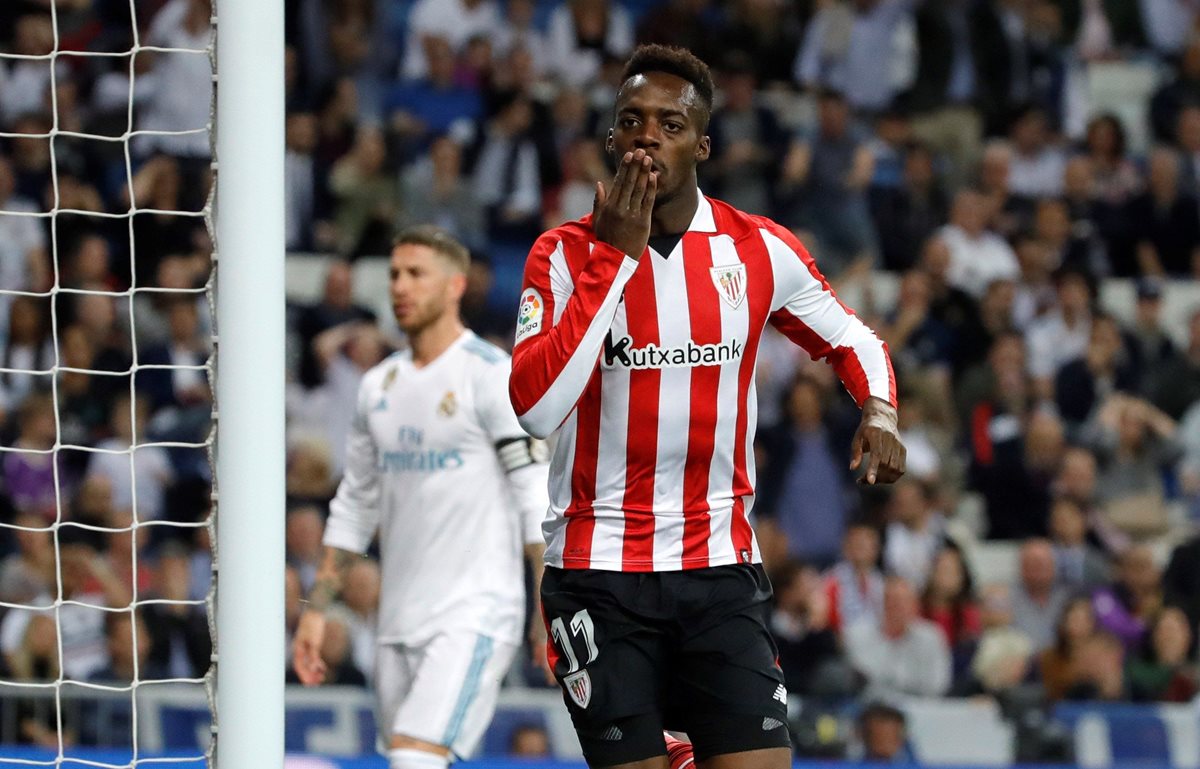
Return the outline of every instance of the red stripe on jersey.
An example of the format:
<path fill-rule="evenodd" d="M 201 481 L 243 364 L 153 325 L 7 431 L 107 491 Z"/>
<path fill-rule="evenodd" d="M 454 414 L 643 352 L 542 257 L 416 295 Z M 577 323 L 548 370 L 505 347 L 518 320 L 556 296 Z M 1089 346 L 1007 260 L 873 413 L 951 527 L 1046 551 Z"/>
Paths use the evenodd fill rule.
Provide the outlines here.
<path fill-rule="evenodd" d="M 546 646 L 547 664 L 552 671 L 556 670 L 558 661 L 560 656 L 555 644 L 550 621 L 543 604 L 542 606 L 539 600 L 539 608 L 546 631 Z"/>
<path fill-rule="evenodd" d="M 755 428 L 748 424 L 748 394 L 753 382 L 757 350 L 770 308 L 774 289 L 773 275 L 769 254 L 761 238 L 746 238 L 738 244 L 739 255 L 746 266 L 747 339 L 743 357 L 739 369 L 737 401 L 739 405 L 735 430 L 733 489 L 734 501 L 731 525 L 731 539 L 735 551 L 742 562 L 748 562 L 753 543 L 753 533 L 745 512 L 744 497 L 752 495 L 754 491 L 749 479 L 746 451 L 747 431 Z"/>
<path fill-rule="evenodd" d="M 623 571 L 653 571 L 655 521 L 654 512 L 654 491 L 657 466 L 659 405 L 661 370 L 657 368 L 629 370 L 629 402 L 631 406 L 627 429 L 626 456 L 626 484 L 622 507 L 624 512 Z M 636 307 L 639 311 L 626 313 L 628 334 L 632 340 L 631 346 L 637 348 L 660 344 L 653 267 L 646 260 L 660 258 L 647 253 L 624 289 L 625 308 Z M 641 419 L 632 418 L 635 404 Z"/>
<path fill-rule="evenodd" d="M 707 566 L 711 528 L 707 499 L 717 420 L 717 397 L 721 370 L 719 366 L 699 366 L 691 369 L 689 434 L 683 486 L 684 526 L 683 563 L 685 567 Z M 721 302 L 711 277 L 711 250 L 708 236 L 700 234 L 684 236 L 684 249 L 688 256 L 684 265 L 692 339 L 698 345 L 722 343 Z"/>
<path fill-rule="evenodd" d="M 572 483 L 571 502 L 563 513 L 567 521 L 563 554 L 563 564 L 565 568 L 590 568 L 593 535 L 595 524 L 593 504 L 595 498 L 597 466 L 600 438 L 600 409 L 601 377 L 598 366 L 588 383 L 577 407 L 575 452 L 571 471 Z"/>

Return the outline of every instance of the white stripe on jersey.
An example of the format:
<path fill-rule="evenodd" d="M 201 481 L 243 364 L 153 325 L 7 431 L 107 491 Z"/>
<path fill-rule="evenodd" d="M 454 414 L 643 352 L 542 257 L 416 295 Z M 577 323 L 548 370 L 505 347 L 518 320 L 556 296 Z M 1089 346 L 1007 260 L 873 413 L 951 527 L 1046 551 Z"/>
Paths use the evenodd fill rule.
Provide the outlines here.
<path fill-rule="evenodd" d="M 560 240 L 550 258 L 550 283 L 553 296 L 553 323 L 557 325 L 570 297 L 574 290 L 574 283 L 566 261 L 563 244 Z"/>
<path fill-rule="evenodd" d="M 737 558 L 732 540 L 732 496 L 736 427 L 739 366 L 722 366 L 716 399 L 717 407 L 713 460 L 710 465 L 708 500 L 710 510 L 723 512 L 711 515 L 710 526 L 712 534 L 709 543 L 709 560 L 728 563 Z M 743 301 L 737 309 L 733 308 L 724 302 L 720 302 L 722 337 L 747 339 L 749 302 Z M 727 235 L 717 235 L 709 239 L 713 266 L 737 264 L 742 261 L 731 238 Z M 752 462 L 753 453 L 747 455 L 747 462 Z"/>
<path fill-rule="evenodd" d="M 660 381 L 657 430 L 657 455 L 654 479 L 654 510 L 672 512 L 655 516 L 653 563 L 655 571 L 677 569 L 682 560 L 684 545 L 683 487 L 689 437 L 689 430 L 679 428 L 689 424 L 691 409 L 690 404 L 692 367 L 669 367 L 660 369 Z M 671 256 L 665 259 L 653 253 L 645 257 L 652 260 L 660 348 L 686 347 L 692 337 L 682 248 L 677 245 Z"/>
<path fill-rule="evenodd" d="M 551 473 L 549 477 L 549 496 L 552 510 L 561 512 L 569 506 L 572 496 L 573 463 L 576 447 L 578 411 L 572 410 L 559 431 L 551 466 L 558 468 L 568 468 L 566 472 Z M 561 564 L 566 540 L 564 536 L 549 536 L 551 531 L 564 526 L 564 522 L 560 515 L 552 515 L 545 521 L 543 532 L 547 534 L 546 562 Z"/>
<path fill-rule="evenodd" d="M 592 535 L 599 531 L 605 535 L 598 538 L 593 535 L 592 558 L 617 563 L 621 563 L 623 556 L 624 514 L 623 505 L 626 488 L 627 444 L 627 428 L 629 417 L 629 370 L 618 368 L 606 372 L 601 378 L 600 432 L 606 438 L 598 442 L 595 479 L 596 486 L 594 507 L 598 521 Z M 618 306 L 610 331 L 613 338 L 620 338 L 626 334 L 626 305 L 623 300 Z"/>

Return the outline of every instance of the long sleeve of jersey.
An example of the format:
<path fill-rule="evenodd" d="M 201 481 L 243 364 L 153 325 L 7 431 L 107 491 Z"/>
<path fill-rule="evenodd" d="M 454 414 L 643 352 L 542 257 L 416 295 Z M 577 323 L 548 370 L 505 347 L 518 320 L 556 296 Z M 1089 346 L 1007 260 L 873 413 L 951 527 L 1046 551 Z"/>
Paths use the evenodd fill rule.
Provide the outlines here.
<path fill-rule="evenodd" d="M 840 302 L 804 247 L 788 230 L 771 222 L 762 231 L 771 259 L 775 280 L 775 290 L 770 318 L 772 325 L 801 347 L 814 359 L 823 359 L 829 362 L 859 407 L 872 395 L 896 406 L 895 378 L 886 344 L 848 308 Z"/>
<path fill-rule="evenodd" d="M 526 263 L 509 394 L 521 426 L 531 435 L 543 438 L 553 432 L 572 412 L 595 370 L 605 338 L 617 310 L 624 287 L 638 266 L 637 260 L 602 242 L 591 243 L 580 233 L 572 233 L 573 239 L 566 239 L 554 232 L 545 234 L 535 244 Z M 570 265 L 583 265 L 573 277 Z"/>
<path fill-rule="evenodd" d="M 377 459 L 377 448 L 367 426 L 367 384 L 370 378 L 365 378 L 359 390 L 357 407 L 347 440 L 345 470 L 335 497 L 330 504 L 330 515 L 327 521 L 323 540 L 325 545 L 357 553 L 365 553 L 379 525 L 381 492 Z"/>
<path fill-rule="evenodd" d="M 506 473 L 509 490 L 518 515 L 524 544 L 539 544 L 544 542 L 541 526 L 549 511 L 548 483 L 549 479 L 547 451 L 543 442 L 528 435 L 519 424 L 506 390 L 509 373 L 507 358 L 503 364 L 497 364 L 494 371 L 477 383 L 477 401 L 480 422 L 495 445 L 498 459 Z"/>

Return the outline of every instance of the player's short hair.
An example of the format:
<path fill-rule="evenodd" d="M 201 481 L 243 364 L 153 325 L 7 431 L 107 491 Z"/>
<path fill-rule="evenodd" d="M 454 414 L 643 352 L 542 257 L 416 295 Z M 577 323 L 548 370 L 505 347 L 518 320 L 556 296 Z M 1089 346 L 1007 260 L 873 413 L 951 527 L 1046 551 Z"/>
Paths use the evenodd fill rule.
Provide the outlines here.
<path fill-rule="evenodd" d="M 649 72 L 662 72 L 676 76 L 690 83 L 700 98 L 703 120 L 701 131 L 707 127 L 713 106 L 714 94 L 714 82 L 709 66 L 685 48 L 653 44 L 638 46 L 626 63 L 620 78 L 622 84 L 637 75 Z"/>
<path fill-rule="evenodd" d="M 442 257 L 456 270 L 465 274 L 469 270 L 470 254 L 467 248 L 444 229 L 433 225 L 417 225 L 402 230 L 393 241 L 393 248 L 405 245 L 415 245 L 429 248 Z"/>

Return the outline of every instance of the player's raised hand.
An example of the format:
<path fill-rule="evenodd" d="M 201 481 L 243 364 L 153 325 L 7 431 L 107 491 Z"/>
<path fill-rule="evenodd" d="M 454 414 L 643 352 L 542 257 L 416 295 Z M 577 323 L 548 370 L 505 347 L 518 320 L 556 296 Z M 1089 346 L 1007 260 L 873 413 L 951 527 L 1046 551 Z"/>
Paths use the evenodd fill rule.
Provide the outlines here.
<path fill-rule="evenodd" d="M 904 474 L 906 465 L 906 449 L 899 438 L 896 409 L 890 404 L 876 397 L 869 397 L 863 405 L 862 419 L 852 441 L 850 469 L 854 471 L 860 467 L 865 453 L 870 457 L 866 473 L 858 482 L 872 485 L 879 483 L 891 483 L 897 480 Z"/>
<path fill-rule="evenodd" d="M 653 161 L 642 149 L 625 153 L 621 160 L 610 190 L 606 190 L 602 182 L 598 182 L 593 210 L 593 228 L 599 241 L 610 244 L 630 256 L 639 259 L 646 250 L 650 233 L 650 226 L 657 185 L 657 173 L 652 169 Z"/>
<path fill-rule="evenodd" d="M 306 609 L 301 615 L 293 641 L 293 666 L 299 680 L 306 686 L 314 686 L 324 682 L 327 666 L 321 656 L 325 628 L 325 619 L 322 613 Z"/>

